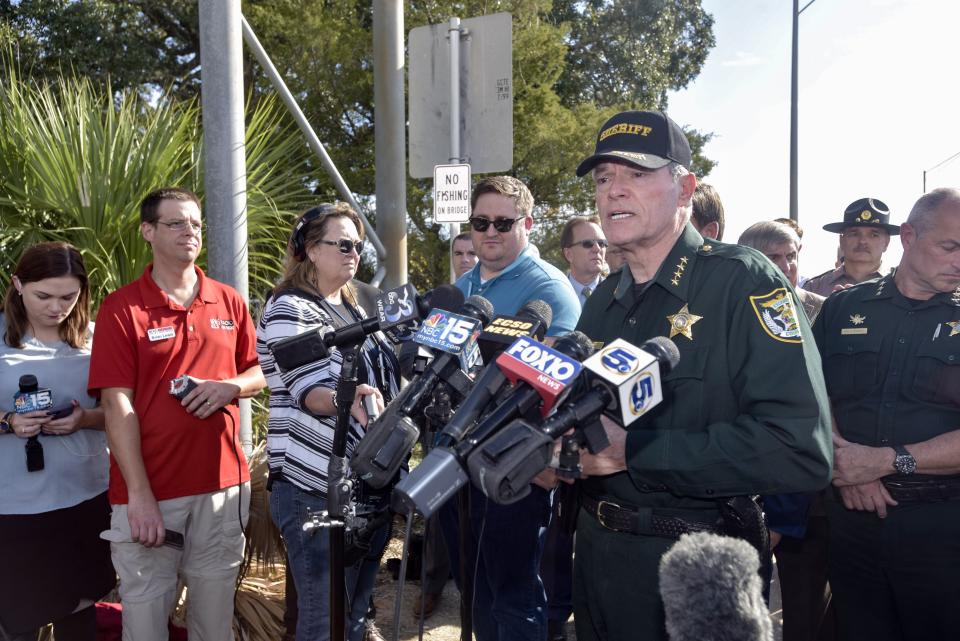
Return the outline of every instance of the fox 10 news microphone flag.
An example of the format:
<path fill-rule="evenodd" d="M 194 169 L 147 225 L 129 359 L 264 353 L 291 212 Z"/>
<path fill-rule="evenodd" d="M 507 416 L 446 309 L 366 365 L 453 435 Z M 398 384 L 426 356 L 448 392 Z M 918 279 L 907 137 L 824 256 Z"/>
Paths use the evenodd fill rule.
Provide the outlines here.
<path fill-rule="evenodd" d="M 516 316 L 497 316 L 490 321 L 478 338 L 481 355 L 486 366 L 476 377 L 472 389 L 460 405 L 452 419 L 443 428 L 437 439 L 437 446 L 450 446 L 460 441 L 484 411 L 489 409 L 491 403 L 502 391 L 508 383 L 507 377 L 495 362 L 496 356 L 520 337 L 532 337 L 538 341 L 542 340 L 552 320 L 552 310 L 548 304 L 541 300 L 532 300 L 527 303 L 517 312 Z"/>
<path fill-rule="evenodd" d="M 562 408 L 540 425 L 524 420 L 516 420 L 467 458 L 467 466 L 472 481 L 494 502 L 508 505 L 529 493 L 529 483 L 552 459 L 553 441 L 572 428 L 583 434 L 575 442 L 579 445 L 581 439 L 591 453 L 597 453 L 609 445 L 599 415 L 605 414 L 623 428 L 628 426 L 662 401 L 661 379 L 679 362 L 679 353 L 673 342 L 664 337 L 655 337 L 638 348 L 622 339 L 615 340 L 585 360 L 582 366 L 589 391 L 565 403 Z"/>
<path fill-rule="evenodd" d="M 472 296 L 463 303 L 460 315 L 440 308 L 431 310 L 413 338 L 419 344 L 430 348 L 438 354 L 422 374 L 408 385 L 375 422 L 370 425 L 357 447 L 350 465 L 357 475 L 374 488 L 384 487 L 392 480 L 419 437 L 420 429 L 417 421 L 431 391 L 440 381 L 465 394 L 472 382 L 465 373 L 475 353 L 477 339 L 484 324 L 488 322 L 493 312 L 490 302 L 478 296 Z"/>
<path fill-rule="evenodd" d="M 553 349 L 527 337 L 520 338 L 497 358 L 497 365 L 516 385 L 505 400 L 482 419 L 460 443 L 450 447 L 435 447 L 409 475 L 394 488 L 393 500 L 395 509 L 401 512 L 418 511 L 427 519 L 469 480 L 462 464 L 479 445 L 486 448 L 488 443 L 497 442 L 490 449 L 512 458 L 510 443 L 501 443 L 498 432 L 515 418 L 536 412 L 538 416 L 548 411 L 568 393 L 570 384 L 576 379 L 582 369 L 579 360 L 590 354 L 592 346 L 588 338 L 580 332 L 574 332 L 558 339 Z M 515 500 L 519 500 L 526 493 L 518 493 Z"/>
<path fill-rule="evenodd" d="M 381 330 L 396 343 L 400 340 L 425 316 L 432 306 L 459 309 L 465 300 L 461 291 L 451 285 L 441 286 L 419 297 L 414 286 L 407 284 L 380 295 L 377 300 L 377 316 L 334 330 L 328 327 L 318 330 L 312 330 L 278 341 L 270 348 L 279 367 L 285 372 L 327 357 L 331 348 L 359 344 L 370 334 Z"/>

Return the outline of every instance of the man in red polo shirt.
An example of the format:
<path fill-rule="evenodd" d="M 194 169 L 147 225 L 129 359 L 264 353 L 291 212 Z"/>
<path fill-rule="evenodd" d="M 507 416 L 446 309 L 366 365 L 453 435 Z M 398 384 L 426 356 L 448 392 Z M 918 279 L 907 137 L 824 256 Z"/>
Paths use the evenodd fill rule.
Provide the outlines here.
<path fill-rule="evenodd" d="M 249 503 L 249 472 L 237 438 L 239 417 L 237 398 L 253 395 L 265 385 L 255 351 L 255 330 L 244 301 L 234 289 L 208 278 L 194 265 L 201 248 L 201 211 L 198 197 L 185 189 L 161 189 L 148 195 L 141 204 L 141 234 L 152 247 L 153 261 L 140 279 L 108 295 L 98 313 L 89 380 L 90 393 L 99 393 L 106 413 L 106 427 L 111 453 L 109 496 L 113 509 L 111 529 L 101 535 L 111 541 L 112 559 L 120 577 L 124 640 L 166 641 L 168 617 L 175 604 L 178 571 L 189 588 L 188 636 L 209 641 L 231 641 L 235 581 L 245 545 L 243 530 Z M 197 384 L 181 401 L 171 394 L 171 380 L 186 374 Z"/>

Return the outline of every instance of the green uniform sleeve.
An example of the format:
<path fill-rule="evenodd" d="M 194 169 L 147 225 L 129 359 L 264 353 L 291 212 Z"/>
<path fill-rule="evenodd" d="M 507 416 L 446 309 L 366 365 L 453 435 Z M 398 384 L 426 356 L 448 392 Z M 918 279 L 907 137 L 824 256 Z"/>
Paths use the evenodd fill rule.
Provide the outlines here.
<path fill-rule="evenodd" d="M 675 494 L 706 498 L 720 496 L 815 491 L 827 486 L 831 477 L 831 446 L 828 405 L 818 352 L 802 308 L 793 303 L 793 325 L 779 325 L 763 318 L 764 307 L 790 291 L 785 282 L 754 274 L 723 301 L 726 306 L 726 339 L 699 351 L 702 362 L 702 415 L 711 418 L 698 424 L 673 424 L 660 429 L 644 427 L 629 432 L 626 447 L 628 471 L 637 487 L 664 487 Z M 712 420 L 711 403 L 730 404 L 729 420 Z M 774 321 L 790 320 L 790 312 L 780 306 Z M 673 416 L 684 416 L 685 409 L 678 408 Z M 672 402 L 682 404 L 685 398 L 678 395 Z"/>

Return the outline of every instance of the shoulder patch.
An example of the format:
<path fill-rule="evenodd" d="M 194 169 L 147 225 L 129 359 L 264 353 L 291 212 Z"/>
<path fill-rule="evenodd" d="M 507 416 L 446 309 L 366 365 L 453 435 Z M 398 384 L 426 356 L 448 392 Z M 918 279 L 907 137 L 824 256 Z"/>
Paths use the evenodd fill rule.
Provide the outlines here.
<path fill-rule="evenodd" d="M 777 288 L 764 295 L 748 297 L 763 330 L 772 338 L 779 341 L 791 343 L 802 343 L 802 337 L 797 317 L 796 308 L 791 295 L 785 288 Z"/>

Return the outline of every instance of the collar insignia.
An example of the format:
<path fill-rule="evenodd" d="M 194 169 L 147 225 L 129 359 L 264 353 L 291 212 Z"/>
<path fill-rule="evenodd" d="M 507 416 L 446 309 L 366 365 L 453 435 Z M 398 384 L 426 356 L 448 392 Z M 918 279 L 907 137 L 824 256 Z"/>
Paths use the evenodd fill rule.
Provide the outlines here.
<path fill-rule="evenodd" d="M 960 321 L 951 321 L 946 323 L 951 329 L 949 336 L 954 336 L 960 334 Z"/>
<path fill-rule="evenodd" d="M 878 296 L 882 295 L 884 287 L 886 283 L 886 279 L 882 278 L 879 282 L 877 290 L 874 296 Z"/>
<path fill-rule="evenodd" d="M 692 330 L 692 326 L 703 317 L 691 314 L 688 308 L 688 304 L 684 304 L 682 308 L 674 315 L 667 315 L 667 319 L 670 324 L 670 332 L 669 339 L 677 335 L 681 334 L 693 341 Z"/>
<path fill-rule="evenodd" d="M 850 316 L 850 322 L 854 325 L 861 325 L 866 321 L 866 317 L 859 314 L 855 314 Z"/>
<path fill-rule="evenodd" d="M 683 275 L 686 265 L 689 260 L 686 256 L 682 256 L 676 266 L 675 271 L 672 275 L 671 282 L 673 286 L 679 286 L 680 281 Z"/>

